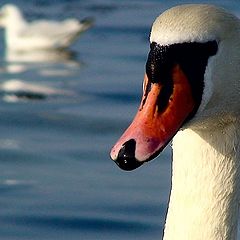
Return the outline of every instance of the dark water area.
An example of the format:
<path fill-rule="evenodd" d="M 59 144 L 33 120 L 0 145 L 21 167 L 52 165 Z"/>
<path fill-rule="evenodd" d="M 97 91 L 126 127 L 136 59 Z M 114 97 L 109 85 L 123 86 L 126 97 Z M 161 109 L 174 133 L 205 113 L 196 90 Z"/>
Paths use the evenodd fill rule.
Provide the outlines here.
<path fill-rule="evenodd" d="M 75 42 L 68 51 L 63 51 L 56 57 L 53 53 L 12 55 L 4 47 L 4 30 L 0 31 L 0 173 L 0 240 L 40 240 L 67 239 L 96 240 L 145 239 L 150 240 L 161 239 L 170 188 L 171 168 L 171 151 L 170 146 L 155 160 L 132 172 L 123 172 L 109 159 L 109 152 L 111 147 L 131 121 L 136 112 L 140 102 L 145 64 L 149 48 L 148 39 L 152 22 L 163 11 L 169 7 L 190 1 L 169 1 L 149 0 L 127 1 L 101 0 L 77 1 L 51 0 L 33 1 L 16 0 L 11 2 L 19 6 L 28 20 L 46 19 L 61 20 L 69 17 L 82 18 L 90 16 L 95 18 L 95 25 Z M 208 3 L 219 4 L 240 16 L 239 0 L 233 1 L 208 1 Z M 28 88 L 19 92 L 7 91 L 1 86 L 12 81 L 24 82 Z M 46 94 L 35 95 L 31 90 L 33 85 L 58 90 L 57 94 L 46 91 Z M 9 1 L 0 1 L 1 6 Z M 30 94 L 27 99 L 26 93 Z"/>

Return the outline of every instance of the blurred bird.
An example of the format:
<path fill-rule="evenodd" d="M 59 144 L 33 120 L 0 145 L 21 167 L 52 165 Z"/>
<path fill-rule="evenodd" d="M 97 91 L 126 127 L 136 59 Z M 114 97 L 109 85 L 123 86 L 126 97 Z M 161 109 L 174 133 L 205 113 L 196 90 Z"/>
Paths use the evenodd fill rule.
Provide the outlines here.
<path fill-rule="evenodd" d="M 63 49 L 68 47 L 84 32 L 92 26 L 94 22 L 93 18 L 86 18 L 80 21 L 77 19 L 71 18 L 63 21 L 43 20 L 39 20 L 31 22 L 27 22 L 24 18 L 19 8 L 12 4 L 5 4 L 0 10 L 0 27 L 5 28 L 5 39 L 6 45 L 8 50 L 21 51 L 41 50 L 52 49 Z"/>

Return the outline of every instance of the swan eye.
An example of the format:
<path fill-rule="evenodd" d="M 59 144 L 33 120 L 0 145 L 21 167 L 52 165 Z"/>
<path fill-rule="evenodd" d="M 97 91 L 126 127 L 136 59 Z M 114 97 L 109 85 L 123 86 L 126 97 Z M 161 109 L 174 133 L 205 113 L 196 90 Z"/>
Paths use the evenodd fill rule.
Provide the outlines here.
<path fill-rule="evenodd" d="M 192 94 L 195 99 L 198 108 L 201 102 L 204 84 L 204 75 L 205 71 L 208 61 L 209 57 L 215 55 L 218 49 L 218 45 L 216 41 L 208 41 L 210 42 L 200 43 L 195 42 L 185 43 L 181 43 L 169 45 L 159 45 L 155 42 L 151 43 L 150 47 L 150 51 L 148 57 L 146 65 L 146 73 L 150 83 L 153 84 L 159 84 L 163 87 L 161 93 L 158 97 L 158 107 L 159 111 L 163 111 L 171 98 L 171 95 L 173 91 L 174 85 L 172 78 L 173 70 L 176 65 L 179 65 L 182 70 L 187 77 L 192 89 Z M 146 98 L 152 86 L 147 86 L 149 87 L 145 87 L 145 92 L 144 94 Z"/>
<path fill-rule="evenodd" d="M 148 57 L 146 65 L 146 72 L 151 82 L 155 83 L 167 81 L 166 77 L 169 73 L 174 65 L 179 64 L 184 66 L 188 63 L 191 67 L 194 66 L 194 68 L 199 67 L 199 64 L 202 65 L 207 63 L 209 57 L 215 55 L 218 49 L 218 45 L 216 41 L 210 41 L 205 43 L 198 43 L 194 42 L 188 43 L 183 43 L 168 45 L 159 45 L 155 42 L 151 43 L 150 47 L 150 51 Z"/>

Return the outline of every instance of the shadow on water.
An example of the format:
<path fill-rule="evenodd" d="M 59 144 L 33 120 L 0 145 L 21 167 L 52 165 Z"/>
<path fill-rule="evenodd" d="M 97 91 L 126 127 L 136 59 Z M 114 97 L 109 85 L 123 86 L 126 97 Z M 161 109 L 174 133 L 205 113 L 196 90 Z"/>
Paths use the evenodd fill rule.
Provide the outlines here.
<path fill-rule="evenodd" d="M 23 225 L 30 225 L 33 227 L 53 228 L 56 230 L 73 230 L 80 231 L 82 230 L 87 231 L 91 230 L 92 231 L 121 232 L 129 232 L 133 233 L 137 231 L 138 233 L 143 232 L 156 230 L 156 226 L 151 224 L 141 223 L 137 221 L 133 221 L 119 220 L 108 218 L 105 219 L 101 218 L 79 217 L 75 217 L 47 216 L 23 216 L 19 217 L 3 217 L 4 221 L 14 224 Z"/>

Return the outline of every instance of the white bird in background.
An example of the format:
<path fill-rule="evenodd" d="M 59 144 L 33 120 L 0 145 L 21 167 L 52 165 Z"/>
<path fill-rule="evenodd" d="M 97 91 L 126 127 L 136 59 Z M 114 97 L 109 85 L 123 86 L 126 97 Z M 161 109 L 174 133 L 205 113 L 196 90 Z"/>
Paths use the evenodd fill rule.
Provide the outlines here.
<path fill-rule="evenodd" d="M 111 150 L 111 157 L 123 170 L 132 170 L 155 157 L 165 148 L 169 141 L 173 138 L 172 186 L 164 234 L 164 240 L 236 240 L 239 211 L 240 193 L 240 73 L 240 19 L 220 8 L 214 6 L 202 4 L 191 4 L 174 7 L 168 10 L 159 16 L 153 24 L 150 37 L 151 47 L 147 62 L 143 88 L 144 92 L 142 101 L 138 113 L 129 127 Z"/>
<path fill-rule="evenodd" d="M 64 20 L 64 21 L 39 20 L 31 22 L 27 22 L 24 18 L 19 8 L 12 4 L 5 4 L 0 10 L 0 26 L 5 28 L 5 39 L 6 45 L 8 50 L 17 51 L 30 51 L 35 50 L 58 49 L 63 49 L 69 47 L 79 36 L 93 25 L 94 20 L 91 18 L 87 18 L 80 21 L 73 18 Z"/>

